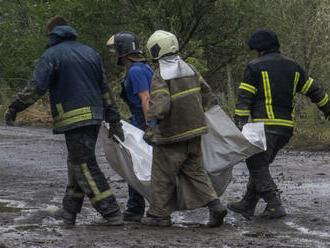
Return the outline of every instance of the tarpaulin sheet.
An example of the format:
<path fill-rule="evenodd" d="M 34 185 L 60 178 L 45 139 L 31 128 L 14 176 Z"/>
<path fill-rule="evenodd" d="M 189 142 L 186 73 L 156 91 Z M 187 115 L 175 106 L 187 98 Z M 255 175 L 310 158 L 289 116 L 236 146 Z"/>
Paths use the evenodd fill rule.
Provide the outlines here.
<path fill-rule="evenodd" d="M 224 112 L 220 106 L 215 106 L 206 112 L 206 118 L 209 129 L 209 133 L 202 136 L 203 165 L 207 171 L 212 181 L 214 187 L 218 195 L 221 196 L 232 179 L 232 172 L 233 166 L 242 160 L 252 155 L 260 152 L 266 149 L 266 142 L 263 123 L 250 123 L 244 126 L 242 134 L 237 128 L 228 116 Z M 152 161 L 152 147 L 145 143 L 143 139 L 143 132 L 126 122 L 122 120 L 125 137 L 125 142 L 121 142 L 118 138 L 116 142 L 108 138 L 108 126 L 104 122 L 101 128 L 101 133 L 106 159 L 114 170 L 125 180 L 142 195 L 149 200 L 149 192 Z M 180 204 L 182 209 L 184 209 L 184 203 Z"/>

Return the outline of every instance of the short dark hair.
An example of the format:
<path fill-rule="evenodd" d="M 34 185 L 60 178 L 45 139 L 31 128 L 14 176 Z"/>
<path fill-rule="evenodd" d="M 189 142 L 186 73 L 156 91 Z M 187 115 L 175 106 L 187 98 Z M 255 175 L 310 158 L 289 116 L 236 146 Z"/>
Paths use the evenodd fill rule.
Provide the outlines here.
<path fill-rule="evenodd" d="M 67 20 L 62 17 L 54 17 L 50 19 L 47 24 L 46 27 L 47 32 L 50 33 L 56 26 L 69 25 L 69 22 L 68 24 Z"/>

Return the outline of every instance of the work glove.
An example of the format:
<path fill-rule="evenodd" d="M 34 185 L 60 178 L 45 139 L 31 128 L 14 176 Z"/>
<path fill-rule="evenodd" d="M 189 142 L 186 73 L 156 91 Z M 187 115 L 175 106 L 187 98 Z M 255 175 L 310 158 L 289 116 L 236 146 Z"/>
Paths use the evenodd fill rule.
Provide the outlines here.
<path fill-rule="evenodd" d="M 243 118 L 236 115 L 235 115 L 234 119 L 234 123 L 239 130 L 242 131 L 243 127 L 247 122 L 248 124 L 248 118 Z"/>
<path fill-rule="evenodd" d="M 116 135 L 123 143 L 125 139 L 124 134 L 120 120 L 121 119 L 120 114 L 117 108 L 113 106 L 110 105 L 106 108 L 105 113 L 105 121 L 110 124 L 109 133 L 109 138 L 113 138 L 113 135 Z"/>
<path fill-rule="evenodd" d="M 108 105 L 105 111 L 105 115 L 104 116 L 105 122 L 110 123 L 110 124 L 113 123 L 120 122 L 121 119 L 120 114 L 117 108 L 118 107 L 111 106 L 113 105 Z"/>
<path fill-rule="evenodd" d="M 6 124 L 9 126 L 13 126 L 15 121 L 16 117 L 17 114 L 15 110 L 11 108 L 8 108 L 7 111 L 6 111 L 4 116 Z"/>
<path fill-rule="evenodd" d="M 330 105 L 328 102 L 325 106 L 321 107 L 320 108 L 320 109 L 323 113 L 326 120 L 330 120 Z"/>
<path fill-rule="evenodd" d="M 146 129 L 144 134 L 143 137 L 144 140 L 147 144 L 152 146 L 153 144 L 151 140 L 152 138 L 152 133 L 151 129 L 152 127 L 150 126 L 149 125 Z"/>
<path fill-rule="evenodd" d="M 115 135 L 123 142 L 125 141 L 124 131 L 123 131 L 121 122 L 117 122 L 113 123 L 110 123 L 109 134 L 108 138 L 114 138 L 114 134 Z"/>

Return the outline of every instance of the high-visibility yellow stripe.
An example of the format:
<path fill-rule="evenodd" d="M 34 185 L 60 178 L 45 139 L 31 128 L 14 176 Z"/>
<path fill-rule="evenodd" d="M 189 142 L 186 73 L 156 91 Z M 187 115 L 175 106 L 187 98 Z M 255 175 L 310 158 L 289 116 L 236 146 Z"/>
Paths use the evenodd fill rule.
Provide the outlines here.
<path fill-rule="evenodd" d="M 84 175 L 86 179 L 88 184 L 94 195 L 95 196 L 91 199 L 92 203 L 94 203 L 104 199 L 109 196 L 113 195 L 112 191 L 109 189 L 101 193 L 99 189 L 96 184 L 95 180 L 93 178 L 87 165 L 87 163 L 83 163 L 85 164 L 81 164 L 81 167 Z"/>
<path fill-rule="evenodd" d="M 256 122 L 264 122 L 266 126 L 267 125 L 278 125 L 283 126 L 294 127 L 294 122 L 290 120 L 280 119 L 254 119 L 251 121 Z"/>
<path fill-rule="evenodd" d="M 157 89 L 159 90 L 155 90 L 150 93 L 151 95 L 159 93 L 164 93 L 168 95 L 170 95 L 169 91 L 165 89 Z"/>
<path fill-rule="evenodd" d="M 78 116 L 72 117 L 71 118 L 60 121 L 54 123 L 54 127 L 57 128 L 58 128 L 68 125 L 78 122 L 86 120 L 88 120 L 92 119 L 92 113 L 87 114 Z"/>
<path fill-rule="evenodd" d="M 56 108 L 59 116 L 62 116 L 64 114 L 64 110 L 62 105 L 63 104 L 59 103 L 57 105 L 56 103 Z"/>
<path fill-rule="evenodd" d="M 175 98 L 179 96 L 191 93 L 196 91 L 200 91 L 202 89 L 199 87 L 195 87 L 197 88 L 194 88 L 184 91 L 177 93 L 172 95 L 171 98 Z"/>
<path fill-rule="evenodd" d="M 254 94 L 258 93 L 257 92 L 257 88 L 256 88 L 252 85 L 242 82 L 241 83 L 239 87 L 239 89 L 247 90 L 248 91 Z"/>
<path fill-rule="evenodd" d="M 262 71 L 263 83 L 264 87 L 265 99 L 265 104 L 267 115 L 269 119 L 273 119 L 275 118 L 272 105 L 272 101 L 271 90 L 268 73 L 267 71 Z"/>
<path fill-rule="evenodd" d="M 82 171 L 87 181 L 89 186 L 90 186 L 90 188 L 95 196 L 99 195 L 100 193 L 100 192 L 97 186 L 95 181 L 92 176 L 87 165 L 87 163 L 82 163 L 84 164 L 81 164 Z"/>
<path fill-rule="evenodd" d="M 311 86 L 313 82 L 313 80 L 310 76 L 302 88 L 301 93 L 305 95 L 306 95 Z"/>
<path fill-rule="evenodd" d="M 113 195 L 113 192 L 111 190 L 107 190 L 103 192 L 102 193 L 97 195 L 90 200 L 92 201 L 90 202 L 95 203 L 104 199 Z"/>
<path fill-rule="evenodd" d="M 76 192 L 72 189 L 68 189 L 67 191 L 67 195 L 68 195 L 75 198 L 84 198 L 84 193 L 78 192 Z"/>
<path fill-rule="evenodd" d="M 299 72 L 295 72 L 294 86 L 293 91 L 293 98 L 292 109 L 292 113 L 291 114 L 293 120 L 295 117 L 295 112 L 296 96 L 296 91 L 300 76 L 300 73 Z"/>
<path fill-rule="evenodd" d="M 76 109 L 63 113 L 65 112 L 63 112 L 54 118 L 55 121 L 59 121 L 70 118 L 75 116 L 80 115 L 90 114 L 91 112 L 91 107 L 84 107 Z"/>
<path fill-rule="evenodd" d="M 256 94 L 253 90 L 249 88 L 244 86 L 240 86 L 239 89 L 241 89 L 251 92 L 252 94 Z"/>
<path fill-rule="evenodd" d="M 250 112 L 252 111 L 248 110 L 245 110 L 235 109 L 235 114 L 239 116 L 250 116 Z"/>
<path fill-rule="evenodd" d="M 178 138 L 182 137 L 188 134 L 195 133 L 199 132 L 200 131 L 208 129 L 207 125 L 202 127 L 198 128 L 187 131 L 180 134 L 174 135 L 175 136 L 166 137 L 158 138 L 161 140 L 166 141 L 170 141 L 175 139 Z"/>
<path fill-rule="evenodd" d="M 317 103 L 318 108 L 319 107 L 321 107 L 325 106 L 329 99 L 328 100 L 328 95 L 326 92 L 325 95 L 323 99 Z"/>

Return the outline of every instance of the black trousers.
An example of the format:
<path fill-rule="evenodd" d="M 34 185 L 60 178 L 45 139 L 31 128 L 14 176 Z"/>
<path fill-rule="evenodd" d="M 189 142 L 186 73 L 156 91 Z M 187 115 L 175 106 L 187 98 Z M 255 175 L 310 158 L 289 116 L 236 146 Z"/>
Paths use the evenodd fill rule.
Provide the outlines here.
<path fill-rule="evenodd" d="M 250 175 L 249 183 L 247 188 L 253 189 L 258 192 L 261 197 L 266 194 L 272 193 L 277 191 L 277 186 L 272 177 L 269 168 L 271 164 L 275 158 L 279 150 L 285 146 L 289 142 L 290 137 L 266 133 L 267 149 L 266 151 L 252 156 L 247 159 L 246 162 Z"/>
<path fill-rule="evenodd" d="M 90 199 L 93 206 L 100 214 L 104 216 L 120 209 L 119 208 L 115 197 L 111 190 L 109 185 L 103 173 L 98 166 L 95 155 L 95 148 L 100 126 L 98 125 L 90 125 L 70 130 L 65 133 L 65 137 L 68 151 L 68 183 L 63 201 L 63 208 L 73 213 L 79 213 L 81 209 L 85 195 Z"/>

